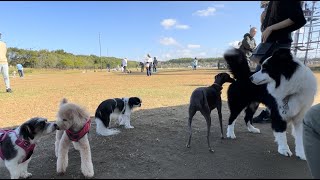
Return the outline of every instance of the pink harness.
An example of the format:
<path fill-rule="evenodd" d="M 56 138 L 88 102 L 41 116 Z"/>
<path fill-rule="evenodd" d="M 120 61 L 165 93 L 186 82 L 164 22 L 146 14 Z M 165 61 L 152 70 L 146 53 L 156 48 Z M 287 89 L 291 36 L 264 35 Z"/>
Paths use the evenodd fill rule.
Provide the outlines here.
<path fill-rule="evenodd" d="M 83 128 L 78 132 L 72 132 L 70 129 L 66 130 L 66 133 L 71 141 L 73 141 L 77 142 L 84 136 L 89 132 L 91 126 L 91 122 L 90 118 L 89 118 Z"/>
<path fill-rule="evenodd" d="M 26 156 L 21 163 L 25 162 L 27 160 L 32 156 L 35 146 L 35 144 L 32 144 L 28 141 L 21 138 L 18 138 L 18 136 L 14 130 L 1 130 L 0 128 L 0 133 L 3 133 L 0 136 L 0 145 L 8 135 L 9 133 L 13 133 L 17 136 L 17 140 L 15 141 L 16 145 L 17 145 L 23 149 L 25 151 L 26 155 Z M 0 146 L 0 157 L 3 161 L 4 159 L 4 157 L 2 148 Z"/>

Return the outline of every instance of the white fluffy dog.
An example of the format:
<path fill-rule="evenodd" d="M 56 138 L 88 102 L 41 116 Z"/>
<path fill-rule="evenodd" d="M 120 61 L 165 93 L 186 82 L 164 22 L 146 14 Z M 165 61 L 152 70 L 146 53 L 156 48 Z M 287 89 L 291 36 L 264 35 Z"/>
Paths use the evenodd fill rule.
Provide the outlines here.
<path fill-rule="evenodd" d="M 84 108 L 72 103 L 68 103 L 65 97 L 61 102 L 59 110 L 57 114 L 57 124 L 59 129 L 56 133 L 55 152 L 57 159 L 57 173 L 62 176 L 66 171 L 68 164 L 68 154 L 70 143 L 72 142 L 76 150 L 80 150 L 81 162 L 81 170 L 83 174 L 86 178 L 90 178 L 94 176 L 94 172 L 92 160 L 91 155 L 91 151 L 87 133 L 89 132 L 91 123 L 89 114 Z"/>

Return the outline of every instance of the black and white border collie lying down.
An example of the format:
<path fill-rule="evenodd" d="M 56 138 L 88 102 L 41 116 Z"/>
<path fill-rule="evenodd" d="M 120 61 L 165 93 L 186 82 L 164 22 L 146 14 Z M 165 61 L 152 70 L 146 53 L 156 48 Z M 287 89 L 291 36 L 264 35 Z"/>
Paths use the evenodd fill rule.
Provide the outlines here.
<path fill-rule="evenodd" d="M 228 93 L 228 101 L 230 112 L 229 124 L 227 131 L 227 137 L 232 138 L 236 138 L 234 131 L 235 120 L 241 111 L 246 108 L 245 121 L 250 132 L 256 133 L 260 133 L 260 130 L 252 126 L 252 117 L 258 107 L 258 103 L 263 103 L 271 110 L 272 127 L 276 141 L 278 145 L 278 152 L 283 155 L 287 156 L 291 156 L 292 154 L 287 143 L 286 131 L 288 123 L 292 125 L 292 134 L 295 139 L 295 155 L 304 160 L 305 156 L 302 139 L 302 121 L 306 111 L 312 106 L 317 89 L 317 82 L 315 76 L 309 68 L 293 57 L 289 49 L 280 49 L 274 52 L 272 56 L 268 58 L 263 62 L 261 70 L 255 73 L 251 72 L 244 54 L 239 49 L 231 49 L 226 52 L 224 57 L 236 81 L 229 86 Z"/>
<path fill-rule="evenodd" d="M 10 173 L 11 179 L 28 178 L 33 175 L 27 171 L 30 160 L 37 142 L 38 142 L 40 137 L 49 134 L 53 132 L 57 129 L 57 125 L 54 123 L 50 123 L 44 118 L 36 117 L 32 118 L 15 129 L 11 130 L 0 130 L 0 167 L 6 167 Z"/>
<path fill-rule="evenodd" d="M 130 123 L 130 117 L 132 112 L 134 108 L 139 107 L 141 107 L 141 103 L 142 103 L 141 99 L 137 97 L 131 97 L 127 98 L 120 98 L 108 99 L 102 102 L 101 103 L 96 110 L 95 116 L 95 120 L 97 125 L 96 130 L 97 134 L 104 136 L 107 136 L 117 134 L 121 131 L 118 130 L 109 128 L 110 123 L 111 119 L 115 119 L 118 120 L 118 125 L 124 125 L 126 129 L 127 128 L 134 128 Z"/>

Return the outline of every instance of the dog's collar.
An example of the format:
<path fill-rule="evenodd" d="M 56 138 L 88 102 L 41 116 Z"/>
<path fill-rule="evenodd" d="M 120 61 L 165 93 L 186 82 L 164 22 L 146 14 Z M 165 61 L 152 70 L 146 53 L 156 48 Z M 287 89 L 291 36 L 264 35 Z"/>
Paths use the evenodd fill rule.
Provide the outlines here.
<path fill-rule="evenodd" d="M 17 137 L 16 142 L 15 140 L 16 145 L 20 147 L 25 151 L 26 155 L 26 156 L 21 163 L 25 162 L 26 161 L 32 156 L 35 146 L 35 144 L 31 144 L 30 141 L 28 141 L 18 136 L 14 130 L 0 130 L 0 133 L 3 133 L 0 136 L 0 145 L 8 135 L 10 133 L 14 133 Z M 3 161 L 4 160 L 4 156 L 2 152 L 3 152 L 2 148 L 0 146 L 0 157 Z"/>
<path fill-rule="evenodd" d="M 216 83 L 213 83 L 216 85 L 220 87 L 221 89 L 222 87 L 222 86 Z"/>
<path fill-rule="evenodd" d="M 86 123 L 82 129 L 80 131 L 76 132 L 72 132 L 70 129 L 66 130 L 66 133 L 71 141 L 77 142 L 84 136 L 89 132 L 91 126 L 91 122 L 90 117 L 89 117 Z"/>

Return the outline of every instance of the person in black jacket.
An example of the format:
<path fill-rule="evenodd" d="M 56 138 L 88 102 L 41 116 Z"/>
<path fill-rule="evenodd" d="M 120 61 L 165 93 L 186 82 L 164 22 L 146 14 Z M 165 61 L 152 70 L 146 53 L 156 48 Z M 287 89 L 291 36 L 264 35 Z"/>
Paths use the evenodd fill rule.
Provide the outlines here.
<path fill-rule="evenodd" d="M 269 3 L 261 26 L 262 36 L 262 43 L 277 43 L 277 46 L 268 54 L 264 55 L 264 56 L 259 63 L 261 63 L 267 58 L 271 56 L 276 49 L 281 48 L 288 48 L 290 49 L 292 41 L 292 32 L 302 27 L 306 24 L 306 19 L 305 19 L 301 5 L 302 5 L 301 1 L 289 0 L 284 0 L 280 1 L 269 1 Z M 270 118 L 270 113 L 268 109 L 262 111 L 260 115 L 252 119 L 256 123 L 261 122 L 266 122 L 265 120 L 271 123 Z M 258 63 L 256 71 L 260 70 L 261 66 Z"/>
<path fill-rule="evenodd" d="M 245 34 L 243 39 L 239 48 L 245 55 L 247 59 L 250 66 L 251 66 L 251 63 L 250 58 L 254 49 L 256 48 L 256 43 L 254 37 L 256 35 L 257 29 L 256 27 L 251 27 L 249 33 L 248 33 Z"/>

